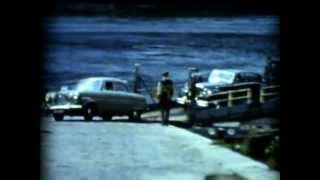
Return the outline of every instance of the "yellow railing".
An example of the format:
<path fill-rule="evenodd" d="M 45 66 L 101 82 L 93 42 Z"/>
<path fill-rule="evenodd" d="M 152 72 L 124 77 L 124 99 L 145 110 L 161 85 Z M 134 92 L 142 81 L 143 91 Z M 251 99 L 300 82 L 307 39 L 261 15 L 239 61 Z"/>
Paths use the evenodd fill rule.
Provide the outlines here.
<path fill-rule="evenodd" d="M 216 105 L 220 106 L 220 103 L 227 102 L 227 107 L 231 107 L 234 105 L 234 101 L 241 100 L 246 100 L 246 103 L 249 104 L 256 102 L 264 103 L 265 102 L 267 98 L 275 97 L 279 96 L 279 85 L 270 85 L 272 86 L 262 87 L 260 90 L 260 95 L 255 98 L 252 95 L 252 90 L 251 88 L 247 88 L 236 90 L 231 90 L 223 92 L 216 93 L 210 96 L 210 100 L 197 99 L 197 104 L 202 107 L 207 107 L 211 105 Z M 241 94 L 241 95 L 238 94 L 242 93 Z"/>
<path fill-rule="evenodd" d="M 250 104 L 252 101 L 252 90 L 249 88 L 244 88 L 246 89 L 232 90 L 216 93 L 211 96 L 211 98 L 222 96 L 222 97 L 219 98 L 214 100 L 197 100 L 197 104 L 200 106 L 206 107 L 212 104 L 218 105 L 223 102 L 227 102 L 227 106 L 230 107 L 232 107 L 234 103 L 234 101 L 240 100 L 247 99 L 247 104 Z M 245 95 L 237 95 L 240 93 L 245 93 Z"/>
<path fill-rule="evenodd" d="M 267 97 L 275 97 L 280 95 L 279 91 L 279 87 L 281 86 L 277 85 L 271 85 L 273 86 L 269 86 L 261 88 L 260 93 L 260 103 L 264 103 Z"/>

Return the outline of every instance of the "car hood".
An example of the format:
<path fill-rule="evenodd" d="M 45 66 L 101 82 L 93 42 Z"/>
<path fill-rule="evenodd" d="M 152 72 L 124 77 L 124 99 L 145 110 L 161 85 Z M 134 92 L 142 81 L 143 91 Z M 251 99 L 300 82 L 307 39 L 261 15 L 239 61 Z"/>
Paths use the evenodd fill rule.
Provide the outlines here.
<path fill-rule="evenodd" d="M 57 95 L 65 95 L 65 96 L 74 94 L 78 94 L 81 92 L 74 90 L 59 90 L 61 91 L 52 92 L 50 93 Z"/>
<path fill-rule="evenodd" d="M 227 84 L 223 83 L 216 83 L 204 82 L 200 82 L 202 83 L 198 83 L 197 82 L 196 87 L 202 89 L 206 89 L 207 88 L 208 89 L 218 87 L 225 85 Z"/>

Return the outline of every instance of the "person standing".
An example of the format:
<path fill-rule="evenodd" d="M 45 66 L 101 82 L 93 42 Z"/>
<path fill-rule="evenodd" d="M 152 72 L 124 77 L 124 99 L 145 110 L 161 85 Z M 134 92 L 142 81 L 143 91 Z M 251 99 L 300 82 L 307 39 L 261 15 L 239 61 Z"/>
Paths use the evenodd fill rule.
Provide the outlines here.
<path fill-rule="evenodd" d="M 169 74 L 168 72 L 164 72 L 162 75 L 162 80 L 158 83 L 157 90 L 157 98 L 158 96 L 161 111 L 162 123 L 165 125 L 167 125 L 169 121 L 169 117 L 170 109 L 172 105 L 172 101 L 171 99 L 174 93 L 173 81 L 169 78 Z"/>
<path fill-rule="evenodd" d="M 188 82 L 188 90 L 186 95 L 188 100 L 189 100 L 187 104 L 187 111 L 188 121 L 192 127 L 193 123 L 194 125 L 194 118 L 195 120 L 194 114 L 195 116 L 195 111 L 194 107 L 196 106 L 196 98 L 199 94 L 199 90 L 196 86 L 197 83 L 203 82 L 203 79 L 197 68 L 191 68 L 191 69 Z"/>

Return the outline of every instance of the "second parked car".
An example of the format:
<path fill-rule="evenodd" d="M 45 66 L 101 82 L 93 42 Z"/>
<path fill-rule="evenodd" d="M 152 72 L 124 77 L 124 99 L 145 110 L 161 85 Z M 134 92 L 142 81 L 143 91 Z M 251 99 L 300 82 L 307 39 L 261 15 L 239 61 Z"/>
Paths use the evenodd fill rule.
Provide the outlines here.
<path fill-rule="evenodd" d="M 209 96 L 215 93 L 232 89 L 234 89 L 233 86 L 237 88 L 239 84 L 254 83 L 261 83 L 262 81 L 262 77 L 260 74 L 253 72 L 249 72 L 241 70 L 235 69 L 213 69 L 210 73 L 208 79 L 208 81 L 204 82 L 199 82 L 195 84 L 195 86 L 197 94 L 196 93 L 196 98 L 200 98 L 205 99 Z M 185 105 L 188 101 L 187 93 L 190 91 L 188 84 L 182 90 L 183 93 L 182 97 L 178 98 L 177 101 L 180 104 Z"/>

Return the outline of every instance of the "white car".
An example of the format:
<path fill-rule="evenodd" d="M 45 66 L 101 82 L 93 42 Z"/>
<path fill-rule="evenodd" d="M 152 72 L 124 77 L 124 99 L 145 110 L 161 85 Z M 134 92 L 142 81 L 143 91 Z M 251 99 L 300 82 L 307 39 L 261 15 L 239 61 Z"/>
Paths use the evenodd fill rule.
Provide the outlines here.
<path fill-rule="evenodd" d="M 89 121 L 93 119 L 94 116 L 99 116 L 106 120 L 112 119 L 112 116 L 119 115 L 128 115 L 132 119 L 140 119 L 140 115 L 147 107 L 146 98 L 139 94 L 129 92 L 128 82 L 117 78 L 105 77 L 93 77 L 80 80 L 70 89 L 63 88 L 58 92 L 50 92 L 46 94 L 45 100 L 50 112 L 52 112 L 53 116 L 56 121 L 62 121 L 65 115 L 74 116 L 84 116 L 85 120 Z"/>

